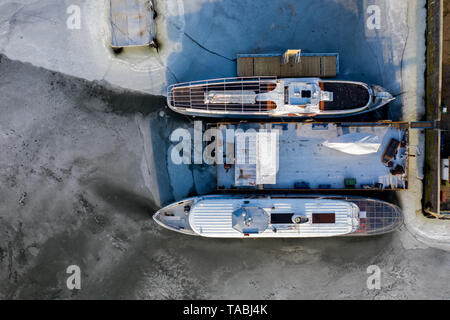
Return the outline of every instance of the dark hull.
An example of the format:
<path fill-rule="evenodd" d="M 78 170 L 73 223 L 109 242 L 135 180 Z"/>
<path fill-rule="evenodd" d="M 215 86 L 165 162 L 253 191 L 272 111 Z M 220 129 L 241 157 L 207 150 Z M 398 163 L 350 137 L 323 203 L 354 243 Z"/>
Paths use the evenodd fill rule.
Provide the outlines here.
<path fill-rule="evenodd" d="M 170 108 L 175 111 L 186 115 L 210 117 L 241 118 L 293 117 L 298 118 L 321 117 L 326 118 L 331 116 L 336 117 L 353 115 L 375 110 L 390 101 L 392 99 L 377 99 L 373 88 L 361 82 L 330 80 L 319 80 L 318 84 L 323 91 L 331 92 L 333 96 L 332 101 L 322 101 L 319 105 L 320 112 L 310 113 L 305 112 L 300 109 L 287 112 L 276 112 L 277 104 L 273 101 L 214 103 L 209 102 L 205 97 L 209 92 L 224 93 L 228 91 L 241 92 L 250 91 L 256 94 L 266 93 L 275 89 L 279 80 L 289 83 L 290 79 L 279 79 L 272 77 L 256 77 L 252 78 L 240 78 L 218 79 L 185 83 L 173 85 L 168 88 L 167 102 Z M 288 92 L 285 90 L 285 104 L 289 103 L 286 99 Z"/>

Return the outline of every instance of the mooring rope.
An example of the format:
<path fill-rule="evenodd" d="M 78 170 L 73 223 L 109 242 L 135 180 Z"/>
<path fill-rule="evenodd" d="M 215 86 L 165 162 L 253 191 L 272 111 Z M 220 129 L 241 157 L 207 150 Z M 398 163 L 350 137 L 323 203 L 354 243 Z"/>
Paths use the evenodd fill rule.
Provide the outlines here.
<path fill-rule="evenodd" d="M 450 219 L 450 217 L 442 214 L 439 214 L 430 210 L 431 209 L 426 208 L 425 210 L 424 208 L 424 212 L 433 216 L 438 219 L 446 219 L 446 220 Z M 446 214 L 450 214 L 450 211 L 440 211 L 443 212 Z"/>

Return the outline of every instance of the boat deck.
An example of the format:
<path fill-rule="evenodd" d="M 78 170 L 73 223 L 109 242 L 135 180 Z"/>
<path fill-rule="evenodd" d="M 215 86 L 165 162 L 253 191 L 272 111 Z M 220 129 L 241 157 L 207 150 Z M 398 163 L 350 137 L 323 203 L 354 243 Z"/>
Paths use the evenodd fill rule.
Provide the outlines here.
<path fill-rule="evenodd" d="M 174 85 L 168 88 L 169 102 L 171 106 L 181 109 L 193 109 L 213 111 L 230 111 L 253 112 L 267 111 L 268 109 L 276 107 L 275 103 L 271 102 L 243 103 L 206 103 L 205 98 L 205 93 L 213 91 L 215 92 L 240 91 L 240 92 L 251 91 L 256 94 L 263 93 L 273 90 L 276 86 L 274 77 L 261 78 L 257 77 L 255 78 L 233 78 L 217 80 L 208 80 L 196 82 L 192 82 Z"/>
<path fill-rule="evenodd" d="M 337 82 L 325 82 L 320 82 L 321 87 L 324 91 L 328 91 L 333 93 L 333 101 L 327 101 L 323 102 L 321 110 L 325 111 L 340 110 L 345 110 L 361 108 L 365 106 L 369 103 L 370 96 L 368 90 L 361 85 L 348 83 L 344 84 Z"/>
<path fill-rule="evenodd" d="M 330 199 L 272 198 L 264 198 L 247 199 L 245 205 L 243 199 L 236 199 L 204 198 L 193 206 L 189 216 L 189 223 L 192 229 L 198 234 L 207 237 L 241 238 L 248 237 L 268 238 L 279 237 L 324 237 L 346 235 L 358 229 L 357 220 L 353 218 L 354 213 L 352 205 L 346 201 Z M 233 223 L 233 212 L 243 207 L 265 208 L 269 224 L 258 233 L 249 233 L 238 231 Z M 287 213 L 300 214 L 308 219 L 309 223 L 293 224 L 292 220 L 287 223 L 274 223 L 270 219 L 280 213 Z M 333 222 L 321 218 L 332 212 Z"/>
<path fill-rule="evenodd" d="M 217 125 L 225 138 L 225 129 L 257 130 L 262 129 L 278 132 L 278 169 L 275 183 L 262 185 L 254 183 L 258 179 L 251 179 L 255 174 L 255 169 L 248 165 L 232 164 L 217 164 L 217 189 L 222 190 L 238 190 L 242 189 L 255 190 L 335 190 L 340 189 L 367 190 L 374 189 L 381 190 L 388 189 L 392 190 L 407 189 L 408 185 L 408 157 L 407 152 L 409 127 L 407 123 L 379 123 L 367 124 L 343 123 L 339 124 L 329 123 L 225 123 Z M 378 137 L 381 145 L 377 152 L 369 154 L 359 155 L 348 154 L 322 145 L 325 141 L 339 137 L 344 134 L 357 132 L 370 134 Z M 399 148 L 390 167 L 382 162 L 382 156 L 392 138 L 402 142 L 403 146 Z M 219 136 L 219 144 L 223 144 L 224 154 L 234 151 L 235 141 L 221 141 Z M 402 166 L 404 170 L 403 174 L 394 174 L 390 171 L 398 165 Z M 237 180 L 245 175 L 246 179 Z"/>
<path fill-rule="evenodd" d="M 350 199 L 350 201 L 356 204 L 360 210 L 360 224 L 358 229 L 349 236 L 356 236 L 375 235 L 387 233 L 396 230 L 403 222 L 403 216 L 399 208 L 388 203 L 371 199 L 355 198 L 357 199 Z"/>

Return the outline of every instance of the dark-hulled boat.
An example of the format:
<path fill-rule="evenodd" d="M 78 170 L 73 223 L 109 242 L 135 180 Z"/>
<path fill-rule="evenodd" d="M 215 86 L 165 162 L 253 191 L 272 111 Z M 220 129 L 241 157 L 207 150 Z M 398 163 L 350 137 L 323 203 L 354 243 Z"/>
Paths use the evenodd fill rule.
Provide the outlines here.
<path fill-rule="evenodd" d="M 374 110 L 388 103 L 395 98 L 383 88 L 375 85 L 370 86 L 361 82 L 334 80 L 323 80 L 319 78 L 287 78 L 279 79 L 272 77 L 252 77 L 250 78 L 227 78 L 176 84 L 169 86 L 167 100 L 169 107 L 173 110 L 180 113 L 193 116 L 226 117 L 256 118 L 273 117 L 329 117 L 351 115 Z"/>
<path fill-rule="evenodd" d="M 382 234 L 396 230 L 403 222 L 403 216 L 399 207 L 383 201 L 368 198 L 347 196 L 281 195 L 212 195 L 195 197 L 180 201 L 165 207 L 156 212 L 153 217 L 158 224 L 168 229 L 186 234 L 220 238 L 294 238 L 317 237 L 346 236 L 365 236 Z"/>

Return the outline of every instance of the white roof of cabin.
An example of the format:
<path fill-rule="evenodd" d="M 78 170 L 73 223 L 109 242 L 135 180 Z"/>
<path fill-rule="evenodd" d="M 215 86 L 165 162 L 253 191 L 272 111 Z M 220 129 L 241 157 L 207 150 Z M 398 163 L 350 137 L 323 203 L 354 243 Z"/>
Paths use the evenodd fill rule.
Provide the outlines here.
<path fill-rule="evenodd" d="M 245 133 L 236 132 L 236 142 L 235 147 L 236 159 L 235 182 L 235 186 L 254 186 L 260 184 L 276 184 L 276 177 L 278 170 L 278 156 L 279 140 L 278 131 L 260 130 L 262 131 Z"/>
<path fill-rule="evenodd" d="M 246 206 L 258 206 L 270 213 L 303 213 L 309 218 L 309 222 L 304 224 L 276 225 L 277 233 L 270 227 L 262 233 L 249 235 L 249 237 L 322 237 L 348 234 L 356 230 L 358 223 L 357 217 L 358 209 L 349 202 L 338 200 L 312 199 L 266 199 L 252 199 Z M 192 229 L 201 236 L 210 237 L 241 238 L 246 236 L 232 227 L 232 212 L 243 206 L 243 200 L 239 199 L 202 199 L 193 206 L 190 212 L 189 218 L 189 222 Z M 335 213 L 335 224 L 314 224 L 312 223 L 312 213 Z"/>

